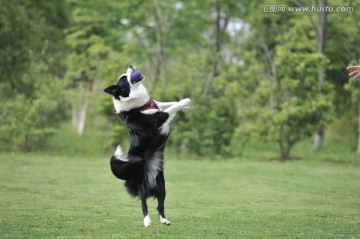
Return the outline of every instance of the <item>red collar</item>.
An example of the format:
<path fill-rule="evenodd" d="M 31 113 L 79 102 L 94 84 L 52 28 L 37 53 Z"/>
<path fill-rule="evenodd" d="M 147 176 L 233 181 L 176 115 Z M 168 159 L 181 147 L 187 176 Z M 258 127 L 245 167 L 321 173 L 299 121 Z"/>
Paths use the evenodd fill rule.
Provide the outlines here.
<path fill-rule="evenodd" d="M 141 112 L 146 110 L 155 109 L 159 110 L 159 108 L 154 99 L 150 98 L 150 100 L 142 106 L 139 108 L 137 109 Z"/>

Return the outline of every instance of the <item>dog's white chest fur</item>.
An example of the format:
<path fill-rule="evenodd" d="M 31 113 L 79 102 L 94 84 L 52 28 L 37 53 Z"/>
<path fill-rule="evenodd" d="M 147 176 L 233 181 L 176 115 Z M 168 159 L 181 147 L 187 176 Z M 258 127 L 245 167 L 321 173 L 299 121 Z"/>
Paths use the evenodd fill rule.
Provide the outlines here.
<path fill-rule="evenodd" d="M 139 84 L 136 90 L 132 90 L 130 93 L 129 97 L 120 97 L 120 100 L 113 98 L 113 103 L 115 110 L 117 114 L 124 111 L 128 111 L 132 109 L 138 108 L 144 105 L 150 98 L 150 97 L 145 87 L 141 84 Z"/>

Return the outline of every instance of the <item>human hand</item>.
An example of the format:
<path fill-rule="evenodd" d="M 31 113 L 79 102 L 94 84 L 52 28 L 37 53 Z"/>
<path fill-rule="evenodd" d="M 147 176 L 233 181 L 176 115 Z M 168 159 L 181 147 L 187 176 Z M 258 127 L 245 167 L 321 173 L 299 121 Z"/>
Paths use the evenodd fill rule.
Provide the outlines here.
<path fill-rule="evenodd" d="M 349 66 L 345 69 L 352 71 L 352 72 L 349 73 L 349 77 L 353 77 L 354 79 L 359 78 L 360 78 L 360 66 Z"/>

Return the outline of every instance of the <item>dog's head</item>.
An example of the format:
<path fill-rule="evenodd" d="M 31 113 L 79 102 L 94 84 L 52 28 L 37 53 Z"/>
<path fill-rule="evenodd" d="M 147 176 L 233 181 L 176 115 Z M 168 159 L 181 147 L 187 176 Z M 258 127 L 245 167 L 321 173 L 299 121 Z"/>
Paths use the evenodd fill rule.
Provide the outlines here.
<path fill-rule="evenodd" d="M 115 84 L 108 87 L 104 90 L 107 93 L 112 95 L 115 99 L 120 100 L 120 97 L 125 98 L 129 97 L 130 96 L 132 92 L 136 91 L 141 82 L 146 78 L 140 73 L 141 72 L 136 71 L 135 67 L 131 66 L 129 66 L 126 73 L 122 74 L 118 79 Z"/>

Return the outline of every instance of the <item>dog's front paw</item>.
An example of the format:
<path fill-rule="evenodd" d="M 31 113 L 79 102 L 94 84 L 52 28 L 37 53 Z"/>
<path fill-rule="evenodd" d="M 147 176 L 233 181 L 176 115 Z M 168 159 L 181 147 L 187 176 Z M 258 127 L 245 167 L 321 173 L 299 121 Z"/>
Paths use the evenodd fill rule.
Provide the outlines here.
<path fill-rule="evenodd" d="M 191 100 L 190 98 L 186 98 L 181 100 L 178 102 L 180 103 L 189 105 L 187 104 L 190 104 Z"/>
<path fill-rule="evenodd" d="M 187 98 L 184 99 L 178 102 L 183 105 L 182 109 L 185 110 L 185 109 L 189 109 L 190 107 L 191 99 Z"/>
<path fill-rule="evenodd" d="M 147 215 L 146 217 L 145 215 L 143 222 L 144 222 L 144 226 L 147 227 L 149 227 L 151 223 L 151 220 L 149 215 Z"/>

